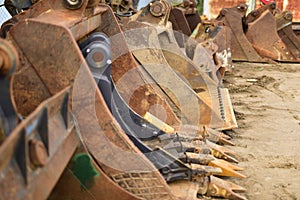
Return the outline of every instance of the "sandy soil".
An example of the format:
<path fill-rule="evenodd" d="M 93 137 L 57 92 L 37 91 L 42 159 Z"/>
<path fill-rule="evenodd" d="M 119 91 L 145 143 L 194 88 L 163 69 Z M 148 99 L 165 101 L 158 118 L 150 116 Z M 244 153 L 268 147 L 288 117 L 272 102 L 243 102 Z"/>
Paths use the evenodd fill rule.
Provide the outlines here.
<path fill-rule="evenodd" d="M 253 200 L 300 199 L 300 64 L 269 64 L 235 63 L 235 70 L 234 74 L 226 75 L 225 80 L 225 86 L 229 88 L 232 101 L 238 122 L 239 128 L 227 133 L 233 137 L 232 141 L 236 143 L 236 146 L 231 148 L 237 152 L 240 156 L 240 161 L 239 165 L 245 168 L 244 173 L 249 178 L 240 180 L 234 179 L 229 180 L 247 188 L 245 195 L 248 199 Z"/>

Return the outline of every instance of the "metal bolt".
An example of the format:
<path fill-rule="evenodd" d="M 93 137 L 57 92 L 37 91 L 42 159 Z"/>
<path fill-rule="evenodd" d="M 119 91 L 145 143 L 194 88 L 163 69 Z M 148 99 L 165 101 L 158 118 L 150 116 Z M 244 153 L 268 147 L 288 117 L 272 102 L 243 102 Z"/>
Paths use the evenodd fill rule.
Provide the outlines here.
<path fill-rule="evenodd" d="M 240 4 L 242 5 L 238 6 L 238 9 L 242 12 L 243 12 L 248 9 L 248 6 L 245 4 Z"/>
<path fill-rule="evenodd" d="M 73 10 L 78 9 L 82 6 L 83 2 L 82 0 L 63 0 L 64 4 L 64 6 L 68 9 L 69 9 Z"/>
<path fill-rule="evenodd" d="M 170 169 L 166 167 L 165 167 L 161 169 L 162 174 L 166 174 L 165 175 L 169 173 L 170 173 Z"/>
<path fill-rule="evenodd" d="M 226 15 L 227 11 L 226 9 L 222 9 L 221 11 L 221 15 L 224 16 Z"/>
<path fill-rule="evenodd" d="M 217 194 L 217 189 L 218 191 L 217 186 L 213 185 L 214 186 L 210 189 L 210 193 L 213 195 Z"/>
<path fill-rule="evenodd" d="M 252 14 L 252 16 L 257 17 L 259 13 L 258 11 L 253 11 Z"/>
<path fill-rule="evenodd" d="M 183 0 L 184 7 L 188 7 L 190 5 L 190 1 L 189 0 L 185 0 L 184 2 Z"/>
<path fill-rule="evenodd" d="M 292 13 L 286 13 L 284 17 L 286 20 L 291 21 L 292 21 L 293 16 Z"/>
<path fill-rule="evenodd" d="M 272 9 L 275 9 L 276 7 L 276 2 L 272 2 L 270 5 Z"/>
<path fill-rule="evenodd" d="M 46 165 L 47 160 L 48 156 L 47 151 L 43 143 L 42 142 L 35 139 L 31 139 L 29 142 L 29 154 L 31 162 L 36 166 L 41 167 Z"/>
<path fill-rule="evenodd" d="M 165 14 L 165 10 L 166 10 L 165 6 L 160 2 L 155 2 L 151 4 L 150 8 L 150 12 L 153 16 L 158 17 L 159 17 Z"/>

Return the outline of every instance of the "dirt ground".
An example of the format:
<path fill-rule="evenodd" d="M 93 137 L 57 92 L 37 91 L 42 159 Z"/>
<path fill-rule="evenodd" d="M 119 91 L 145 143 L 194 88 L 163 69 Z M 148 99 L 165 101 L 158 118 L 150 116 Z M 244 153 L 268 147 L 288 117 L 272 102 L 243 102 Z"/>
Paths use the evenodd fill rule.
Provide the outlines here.
<path fill-rule="evenodd" d="M 227 132 L 232 136 L 236 146 L 231 148 L 237 152 L 240 156 L 240 161 L 239 166 L 244 167 L 244 174 L 249 177 L 241 180 L 233 179 L 230 180 L 248 189 L 245 195 L 249 200 L 274 200 L 279 199 L 281 200 L 300 199 L 300 64 L 275 64 L 235 63 L 234 74 L 227 74 L 225 78 L 225 86 L 229 89 L 232 101 L 238 122 L 240 128 Z"/>

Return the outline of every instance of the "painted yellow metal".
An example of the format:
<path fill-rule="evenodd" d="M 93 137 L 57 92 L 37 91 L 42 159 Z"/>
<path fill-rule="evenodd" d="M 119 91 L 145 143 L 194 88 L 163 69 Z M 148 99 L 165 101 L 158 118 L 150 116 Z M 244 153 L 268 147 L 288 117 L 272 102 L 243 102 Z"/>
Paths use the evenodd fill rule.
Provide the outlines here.
<path fill-rule="evenodd" d="M 175 129 L 164 122 L 150 113 L 149 112 L 145 112 L 147 113 L 143 116 L 144 119 L 158 128 L 163 131 L 167 133 L 174 133 Z"/>

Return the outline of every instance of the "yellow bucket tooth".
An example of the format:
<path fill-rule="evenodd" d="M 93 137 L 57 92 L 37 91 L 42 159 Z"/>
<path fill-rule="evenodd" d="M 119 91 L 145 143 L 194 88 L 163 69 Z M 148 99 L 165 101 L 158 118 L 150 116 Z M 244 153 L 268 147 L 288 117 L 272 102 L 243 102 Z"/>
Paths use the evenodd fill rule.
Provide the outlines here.
<path fill-rule="evenodd" d="M 232 168 L 231 169 L 231 165 L 227 165 L 229 164 L 222 162 L 218 162 L 221 160 L 217 160 L 217 159 L 212 161 L 207 165 L 214 167 L 220 168 L 222 169 L 222 173 L 218 175 L 223 176 L 235 177 L 242 178 L 246 178 L 246 176 L 236 171 Z"/>

